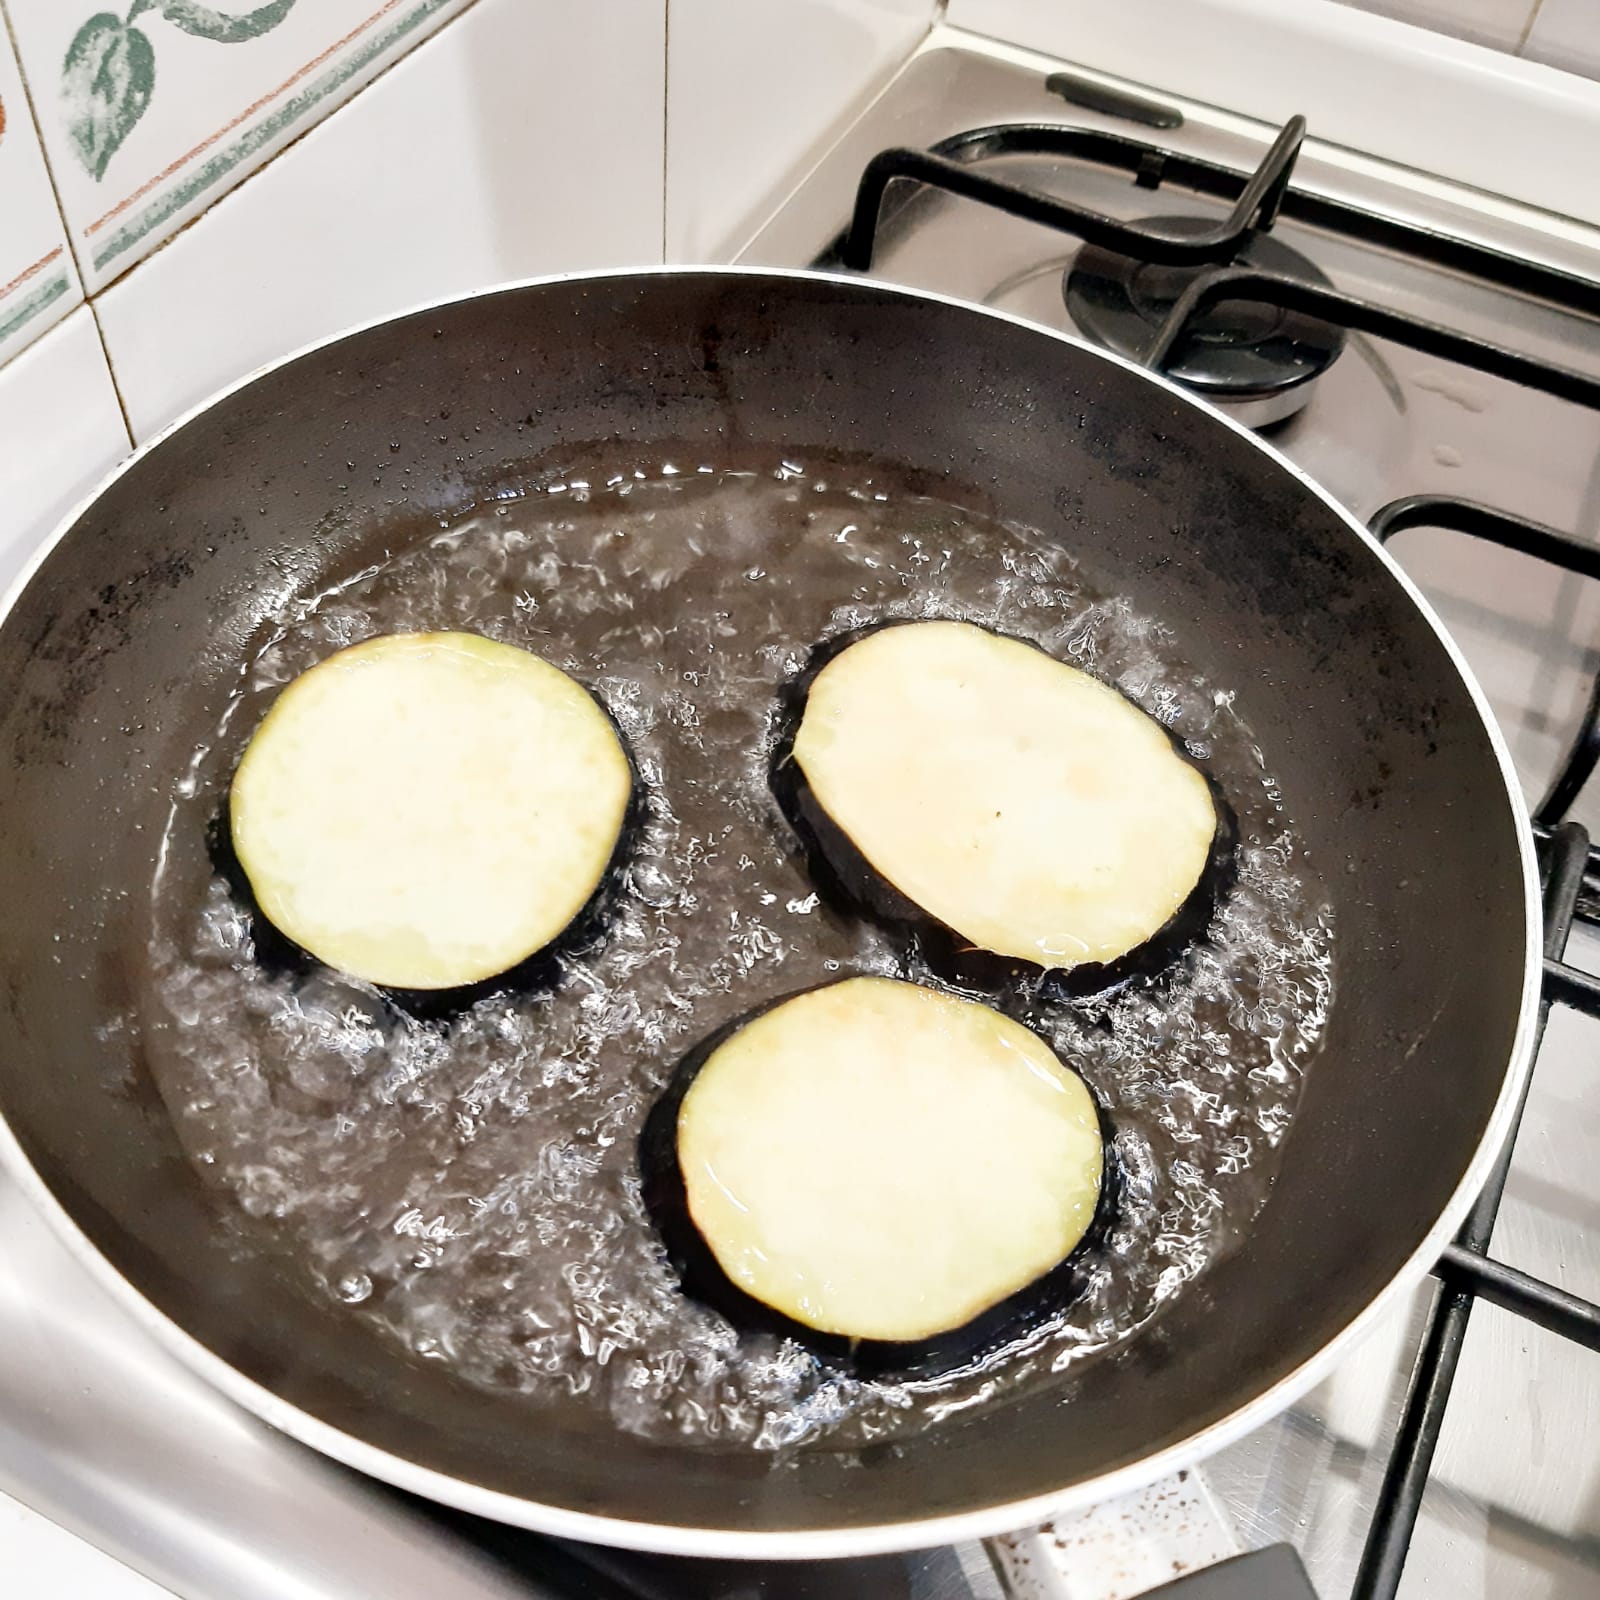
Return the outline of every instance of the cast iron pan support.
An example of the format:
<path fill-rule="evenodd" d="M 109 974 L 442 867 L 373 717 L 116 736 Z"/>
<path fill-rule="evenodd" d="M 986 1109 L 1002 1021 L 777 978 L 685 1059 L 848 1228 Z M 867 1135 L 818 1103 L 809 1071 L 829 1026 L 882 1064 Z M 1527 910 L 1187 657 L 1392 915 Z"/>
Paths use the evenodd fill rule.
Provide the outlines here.
<path fill-rule="evenodd" d="M 1223 302 L 1243 302 L 1302 313 L 1350 331 L 1360 331 L 1509 380 L 1562 399 L 1600 410 L 1600 379 L 1532 358 L 1517 352 L 1331 289 L 1254 269 L 1222 266 L 1199 275 L 1183 290 L 1144 356 L 1144 365 L 1161 372 L 1191 319 Z"/>
<path fill-rule="evenodd" d="M 1397 1594 L 1475 1297 L 1479 1295 L 1548 1329 L 1600 1351 L 1600 1308 L 1486 1257 L 1515 1142 L 1515 1125 L 1486 1187 L 1459 1234 L 1435 1270 L 1442 1281 L 1430 1312 L 1353 1590 L 1354 1600 L 1391 1600 Z M 1541 838 L 1545 920 L 1544 981 L 1535 1046 L 1536 1057 L 1552 1003 L 1570 1004 L 1600 1018 L 1600 983 L 1561 961 L 1587 871 L 1593 867 L 1587 832 L 1575 823 L 1565 823 Z"/>
<path fill-rule="evenodd" d="M 893 178 L 914 178 L 921 185 L 948 190 L 1089 240 L 1079 223 L 1088 215 L 1098 224 L 1109 219 L 1043 195 L 1030 195 L 1025 210 L 1014 210 L 1024 192 L 1012 184 L 971 183 L 950 175 L 970 172 L 986 161 L 1010 157 L 1049 157 L 1126 175 L 1142 190 L 1176 190 L 1234 205 L 1254 178 L 1232 168 L 1109 130 L 1056 123 L 999 123 L 967 129 L 934 143 L 927 151 L 886 150 L 869 163 L 860 180 L 852 223 L 821 252 L 813 265 L 826 269 L 870 267 L 879 231 L 902 207 L 884 200 Z M 1600 283 L 1436 229 L 1407 222 L 1309 190 L 1289 186 L 1274 192 L 1272 209 L 1259 219 L 1259 231 L 1269 229 L 1277 216 L 1473 277 L 1587 317 L 1600 316 Z M 1206 259 L 1225 263 L 1242 239 Z M 1143 230 L 1113 223 L 1125 230 L 1122 237 L 1136 244 Z M 1173 258 L 1148 252 L 1145 259 L 1167 263 Z M 1091 242 L 1104 243 L 1105 233 L 1096 233 Z"/>
<path fill-rule="evenodd" d="M 1375 536 L 1385 543 L 1403 530 L 1424 526 L 1454 531 L 1491 542 L 1587 578 L 1600 580 L 1600 548 L 1535 522 L 1475 502 L 1439 496 L 1411 496 L 1388 503 L 1372 518 L 1370 526 Z M 1534 822 L 1549 828 L 1560 822 L 1600 761 L 1600 678 L 1598 674 L 1591 688 L 1585 714 L 1552 783 L 1534 811 Z"/>
<path fill-rule="evenodd" d="M 1222 224 L 1178 238 L 1151 224 L 1126 222 L 1082 206 L 985 175 L 967 164 L 936 152 L 902 147 L 881 151 L 867 165 L 860 180 L 851 225 L 839 248 L 840 263 L 850 270 L 870 271 L 883 199 L 892 181 L 907 179 L 989 205 L 1008 214 L 1049 226 L 1118 253 L 1166 265 L 1190 266 L 1229 261 L 1250 235 L 1270 229 L 1276 218 L 1306 131 L 1305 118 L 1295 115 L 1284 126 L 1255 172 L 1250 176 Z M 1149 168 L 1148 187 L 1159 183 L 1164 152 L 1151 149 L 1138 174 L 1144 183 L 1149 156 L 1157 163 Z"/>

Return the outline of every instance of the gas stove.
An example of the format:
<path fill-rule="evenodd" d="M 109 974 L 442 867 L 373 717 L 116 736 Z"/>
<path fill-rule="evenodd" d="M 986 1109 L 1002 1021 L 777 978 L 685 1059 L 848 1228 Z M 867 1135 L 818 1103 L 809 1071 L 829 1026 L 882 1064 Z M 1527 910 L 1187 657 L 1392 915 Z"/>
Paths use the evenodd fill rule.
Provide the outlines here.
<path fill-rule="evenodd" d="M 918 1600 L 1122 1600 L 1233 1553 L 1290 1545 L 1321 1599 L 1443 1595 L 1572 1600 L 1600 1592 L 1600 1310 L 1600 1112 L 1590 1080 L 1600 1035 L 1600 867 L 1588 835 L 1600 822 L 1600 578 L 1600 231 L 1319 142 L 1317 121 L 1259 122 L 1054 59 L 939 28 L 830 152 L 730 254 L 746 265 L 821 265 L 963 297 L 1088 338 L 1169 373 L 1266 435 L 1386 541 L 1439 611 L 1487 690 L 1525 787 L 1546 873 L 1548 1024 L 1516 1145 L 1438 1272 L 1326 1382 L 1273 1422 L 1161 1490 L 1001 1541 L 825 1566 L 686 1562 L 566 1545 L 425 1506 L 359 1479 L 240 1414 L 147 1341 L 8 1190 L 0 1190 L 9 1253 L 0 1263 L 0 1481 L 175 1592 L 188 1595 L 710 1596 L 901 1595 Z M 1215 1574 L 1216 1594 L 1304 1595 L 1298 1568 L 1280 1552 Z"/>
<path fill-rule="evenodd" d="M 1489 693 L 1542 835 L 1552 958 L 1547 996 L 1556 1003 L 1501 1196 L 1490 1193 L 1432 1284 L 1308 1400 L 1203 1469 L 1221 1520 L 1247 1544 L 1294 1543 L 1321 1595 L 1589 1595 L 1600 1589 L 1600 1478 L 1588 1441 L 1600 1400 L 1600 1314 L 1569 1297 L 1600 1292 L 1592 1226 L 1600 1212 L 1600 1112 L 1584 1112 L 1585 1083 L 1599 1038 L 1593 985 L 1573 969 L 1600 964 L 1588 831 L 1600 816 L 1596 734 L 1600 549 L 1600 236 L 1319 145 L 1303 119 L 1251 127 L 1204 106 L 966 37 L 926 48 L 740 253 L 746 263 L 814 262 L 975 300 L 1101 344 L 1174 377 L 1267 436 L 1384 539 L 1431 599 Z M 1070 1541 L 1030 1540 L 1032 1571 L 1049 1564 L 1056 1593 L 1076 1594 Z M 1141 1564 L 1153 1582 L 1168 1552 Z"/>

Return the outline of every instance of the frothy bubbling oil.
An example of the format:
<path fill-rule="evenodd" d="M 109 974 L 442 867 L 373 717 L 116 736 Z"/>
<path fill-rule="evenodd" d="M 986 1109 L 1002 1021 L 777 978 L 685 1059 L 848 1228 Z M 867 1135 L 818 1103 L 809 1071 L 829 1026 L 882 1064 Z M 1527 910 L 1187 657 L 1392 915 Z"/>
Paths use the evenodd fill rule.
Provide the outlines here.
<path fill-rule="evenodd" d="M 172 830 L 206 830 L 243 744 L 279 687 L 336 649 L 380 632 L 462 628 L 534 650 L 595 689 L 625 734 L 646 795 L 616 912 L 596 947 L 564 958 L 553 991 L 489 997 L 449 1020 L 418 1020 L 369 987 L 319 968 L 287 970 L 257 961 L 249 919 L 219 876 L 189 895 L 155 884 L 152 962 L 141 999 L 147 1051 L 190 1157 L 263 1226 L 289 1234 L 320 1291 L 416 1354 L 535 1406 L 592 1406 L 647 1437 L 772 1450 L 817 1443 L 843 1449 L 910 1433 L 1121 1344 L 1237 1241 L 1262 1203 L 1331 999 L 1331 932 L 1319 887 L 1233 693 L 1181 662 L 1167 630 L 1086 584 L 1067 553 L 1038 534 L 903 491 L 880 473 L 841 483 L 785 461 L 772 472 L 666 471 L 549 489 L 472 514 L 293 608 L 246 669 L 216 738 L 174 787 Z M 883 933 L 820 904 L 767 787 L 775 695 L 820 639 L 883 619 L 938 616 L 991 624 L 1112 681 L 1179 735 L 1219 783 L 1239 817 L 1238 871 L 1203 941 L 1160 982 L 1099 1001 L 1033 1007 L 1030 1017 L 1086 1079 L 1115 1127 L 1121 1205 L 1073 1305 L 1011 1349 L 935 1381 L 862 1380 L 825 1367 L 794 1343 L 742 1335 L 683 1295 L 640 1206 L 635 1144 L 644 1115 L 684 1051 L 716 1027 L 761 1003 L 849 972 L 917 976 Z"/>

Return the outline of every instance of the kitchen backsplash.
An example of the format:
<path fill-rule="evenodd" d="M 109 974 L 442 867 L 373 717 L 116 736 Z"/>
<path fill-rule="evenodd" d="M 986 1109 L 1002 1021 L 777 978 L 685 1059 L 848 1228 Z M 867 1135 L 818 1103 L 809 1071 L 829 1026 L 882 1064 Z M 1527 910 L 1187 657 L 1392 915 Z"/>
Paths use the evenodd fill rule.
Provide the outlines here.
<path fill-rule="evenodd" d="M 427 300 L 540 273 L 675 260 L 725 260 L 940 20 L 1065 55 L 1105 46 L 1083 30 L 1112 27 L 1115 10 L 1062 0 L 383 0 L 0 0 L 0 582 L 6 581 L 63 510 L 123 455 L 219 388 L 300 345 Z M 1350 0 L 1499 47 L 1600 76 L 1600 0 Z M 1156 82 L 1179 61 L 1152 56 L 1147 29 L 1135 41 Z M 1271 0 L 1294 11 L 1351 16 L 1326 0 Z M 1247 10 L 1268 0 L 1207 0 Z"/>
<path fill-rule="evenodd" d="M 726 260 L 736 254 L 877 89 L 910 54 L 935 18 L 935 0 L 668 0 L 667 260 Z"/>
<path fill-rule="evenodd" d="M 52 191 L 50 177 L 36 133 L 20 68 L 8 36 L 0 30 L 0 363 L 65 316 L 82 297 L 62 218 Z"/>
<path fill-rule="evenodd" d="M 189 0 L 119 0 L 120 14 L 96 8 L 104 0 L 4 0 L 81 271 L 91 290 L 118 276 L 465 5 L 467 0 L 279 0 L 241 10 L 235 2 L 223 9 Z"/>
<path fill-rule="evenodd" d="M 185 374 L 123 371 L 159 349 L 181 368 L 189 345 L 221 334 L 206 315 L 224 300 L 236 332 L 245 295 L 255 325 L 300 291 L 351 318 L 393 309 L 390 299 L 340 293 L 356 268 L 427 295 L 467 287 L 461 272 L 433 276 L 425 262 L 446 255 L 470 264 L 472 282 L 610 262 L 711 258 L 732 252 L 731 233 L 787 184 L 915 46 L 934 18 L 937 0 L 764 0 L 757 20 L 740 0 L 600 0 L 574 7 L 543 0 L 113 0 L 0 0 L 0 365 L 92 297 L 136 439 L 197 394 Z M 402 89 L 363 95 L 355 120 L 382 125 L 382 142 L 320 123 L 433 35 L 454 63 L 402 74 Z M 263 329 L 262 358 L 337 327 L 315 308 Z M 385 238 L 353 240 L 327 228 L 329 210 L 385 226 Z M 200 298 L 163 305 L 147 286 L 166 278 Z M 201 281 L 166 262 L 169 253 L 193 257 L 221 278 Z M 670 149 L 666 142 L 665 96 L 687 108 Z M 239 207 L 212 207 L 257 174 Z M 131 330 L 130 302 L 157 324 Z M 780 73 L 771 57 L 775 37 L 786 47 Z M 503 55 L 475 48 L 491 37 Z"/>
<path fill-rule="evenodd" d="M 933 0 L 477 0 L 0 0 L 0 584 L 7 582 L 61 514 L 126 453 L 224 385 L 308 342 L 429 300 L 540 273 L 731 257 L 740 228 L 800 175 L 915 47 L 936 17 Z M 680 108 L 669 143 L 667 101 Z"/>
<path fill-rule="evenodd" d="M 1600 0 L 1340 0 L 1345 4 L 1600 80 Z"/>

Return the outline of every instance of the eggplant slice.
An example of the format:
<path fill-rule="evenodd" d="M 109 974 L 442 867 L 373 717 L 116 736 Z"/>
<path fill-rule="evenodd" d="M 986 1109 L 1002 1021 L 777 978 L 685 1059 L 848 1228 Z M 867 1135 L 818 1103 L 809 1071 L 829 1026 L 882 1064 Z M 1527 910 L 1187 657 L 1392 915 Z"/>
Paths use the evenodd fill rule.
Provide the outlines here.
<path fill-rule="evenodd" d="M 376 637 L 336 653 L 291 681 L 250 739 L 233 779 L 228 808 L 232 847 L 260 912 L 285 936 L 328 966 L 378 985 L 415 992 L 453 990 L 500 976 L 561 936 L 592 898 L 615 854 L 634 786 L 629 760 L 605 711 L 581 685 L 531 652 L 466 633 L 410 633 Z"/>
<path fill-rule="evenodd" d="M 1168 731 L 1114 688 L 1028 644 L 958 620 L 881 625 L 825 650 L 805 681 L 803 699 L 775 753 L 774 790 L 829 885 L 890 922 L 945 931 L 962 980 L 986 982 L 994 972 L 959 957 L 981 951 L 1002 971 L 1022 967 L 1068 975 L 1065 987 L 1082 992 L 1125 977 L 1156 935 L 1199 933 L 1231 850 L 1233 816 L 1204 773 L 1181 751 Z"/>
<path fill-rule="evenodd" d="M 934 1356 L 970 1355 L 975 1340 L 1019 1327 L 1019 1296 L 1053 1279 L 1096 1221 L 1102 1190 L 1104 1142 L 1097 1106 L 1081 1079 L 1032 1031 L 987 1007 L 939 990 L 881 977 L 853 977 L 799 994 L 724 1029 L 690 1055 L 646 1124 L 641 1146 L 646 1201 L 690 1290 L 736 1320 L 789 1332 L 826 1353 L 869 1353 L 874 1367 L 914 1367 Z"/>

